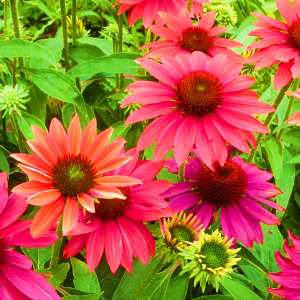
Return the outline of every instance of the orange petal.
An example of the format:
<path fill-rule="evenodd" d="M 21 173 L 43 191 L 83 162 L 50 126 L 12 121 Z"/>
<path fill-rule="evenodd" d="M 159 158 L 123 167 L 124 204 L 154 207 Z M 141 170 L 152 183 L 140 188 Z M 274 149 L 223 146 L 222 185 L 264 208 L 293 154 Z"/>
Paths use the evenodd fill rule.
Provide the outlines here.
<path fill-rule="evenodd" d="M 26 196 L 28 197 L 40 192 L 47 190 L 53 189 L 53 184 L 51 183 L 45 183 L 34 181 L 29 181 L 20 184 L 16 186 L 12 189 L 12 192 L 17 194 L 19 195 Z"/>
<path fill-rule="evenodd" d="M 97 136 L 89 146 L 86 152 L 86 156 L 90 159 L 93 159 L 97 154 L 107 143 L 113 131 L 113 128 L 108 128 L 108 129 L 104 131 L 98 135 Z"/>
<path fill-rule="evenodd" d="M 21 164 L 18 164 L 18 167 L 31 178 L 38 181 L 45 183 L 52 183 L 53 181 L 52 177 L 51 177 L 44 173 L 38 170 L 34 169 L 30 167 L 25 166 Z"/>
<path fill-rule="evenodd" d="M 87 194 L 83 193 L 82 193 L 78 195 L 77 198 L 81 205 L 88 211 L 92 213 L 95 213 L 95 210 L 94 199 Z"/>
<path fill-rule="evenodd" d="M 65 236 L 68 232 L 74 228 L 78 220 L 79 214 L 79 209 L 78 205 L 76 201 L 73 197 L 69 196 L 69 197 L 66 204 L 63 215 L 63 235 Z"/>
<path fill-rule="evenodd" d="M 65 198 L 66 197 L 62 196 L 55 202 L 44 206 L 38 211 L 33 220 L 30 231 L 33 238 L 38 238 L 44 235 L 45 234 L 54 226 L 63 210 L 65 202 Z"/>
<path fill-rule="evenodd" d="M 126 198 L 118 188 L 112 186 L 106 185 L 98 185 L 93 188 L 95 189 L 90 189 L 88 193 L 93 197 L 99 198 L 110 199 L 116 198 L 121 199 L 126 199 Z"/>
<path fill-rule="evenodd" d="M 57 157 L 51 150 L 46 148 L 46 147 L 39 143 L 34 141 L 27 141 L 27 143 L 31 150 L 39 157 L 46 162 L 53 166 L 56 162 L 57 161 Z"/>
<path fill-rule="evenodd" d="M 121 187 L 129 186 L 137 184 L 143 184 L 143 182 L 138 179 L 132 178 L 134 177 L 120 175 L 116 175 L 114 176 L 104 176 L 97 179 L 96 180 L 97 183 L 100 184 L 110 185 L 114 186 Z"/>
<path fill-rule="evenodd" d="M 30 197 L 26 200 L 26 202 L 32 205 L 41 206 L 47 205 L 57 200 L 61 196 L 61 192 L 57 189 L 50 189 L 52 190 L 48 190 L 40 192 Z"/>
<path fill-rule="evenodd" d="M 78 115 L 75 115 L 69 127 L 68 134 L 68 148 L 70 153 L 75 154 L 77 155 L 79 152 L 81 137 L 81 128 L 79 119 Z"/>
<path fill-rule="evenodd" d="M 55 140 L 60 150 L 60 151 L 63 155 L 68 153 L 67 140 L 67 134 L 64 128 L 58 119 L 54 118 L 53 118 L 50 124 L 50 126 L 49 130 L 50 134 Z"/>
<path fill-rule="evenodd" d="M 129 156 L 121 156 L 119 157 L 114 157 L 106 161 L 101 164 L 97 164 L 95 167 L 95 171 L 99 174 L 110 171 L 119 167 L 125 164 L 133 158 Z"/>
<path fill-rule="evenodd" d="M 82 135 L 81 143 L 80 144 L 80 148 L 79 152 L 83 154 L 86 153 L 87 150 L 92 141 L 94 140 L 96 135 L 97 127 L 96 119 L 93 119 L 88 125 L 84 131 Z"/>

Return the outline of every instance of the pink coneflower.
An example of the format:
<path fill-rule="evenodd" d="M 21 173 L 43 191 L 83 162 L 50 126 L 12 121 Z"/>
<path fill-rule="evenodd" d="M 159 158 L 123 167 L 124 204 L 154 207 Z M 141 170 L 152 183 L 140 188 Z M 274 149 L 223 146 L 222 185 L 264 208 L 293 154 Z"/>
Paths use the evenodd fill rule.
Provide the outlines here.
<path fill-rule="evenodd" d="M 226 54 L 228 58 L 234 61 L 244 62 L 244 58 L 242 56 L 227 48 L 232 48 L 245 47 L 241 43 L 229 39 L 216 37 L 215 36 L 226 31 L 228 27 L 213 27 L 215 19 L 216 12 L 212 11 L 205 14 L 203 16 L 199 21 L 198 25 L 194 25 L 190 17 L 187 9 L 185 6 L 180 12 L 179 16 L 170 14 L 163 12 L 158 12 L 161 18 L 169 27 L 154 25 L 149 26 L 149 29 L 154 33 L 165 40 L 156 41 L 142 47 L 141 49 L 152 47 L 152 49 L 144 56 L 147 58 L 152 58 L 159 59 L 164 56 L 174 56 L 182 54 L 189 54 L 195 51 L 200 51 L 204 53 L 209 57 L 212 57 L 220 53 Z"/>
<path fill-rule="evenodd" d="M 187 0 L 122 0 L 118 1 L 121 5 L 118 12 L 119 15 L 129 10 L 128 21 L 130 27 L 142 17 L 144 27 L 147 28 L 155 21 L 156 24 L 162 25 L 163 23 L 158 14 L 159 11 L 167 12 L 176 16 L 182 8 L 187 5 Z M 203 9 L 202 4 L 206 4 L 210 2 L 207 0 L 194 0 L 194 2 L 191 13 L 198 16 L 203 13 Z"/>
<path fill-rule="evenodd" d="M 154 153 L 154 160 L 161 160 L 174 146 L 174 153 L 178 166 L 182 165 L 185 161 L 195 142 L 198 150 L 204 162 L 212 169 L 216 159 L 224 166 L 227 156 L 226 140 L 241 151 L 249 153 L 248 141 L 255 147 L 255 139 L 251 131 L 269 133 L 268 129 L 259 121 L 252 116 L 252 114 L 268 113 L 275 110 L 268 104 L 259 102 L 257 93 L 246 89 L 255 82 L 255 78 L 245 75 L 239 75 L 243 67 L 239 62 L 229 62 L 225 55 L 218 54 L 208 61 L 207 55 L 195 50 L 191 55 L 183 55 L 175 57 L 163 57 L 160 63 L 147 59 L 141 59 L 137 60 L 149 73 L 162 82 L 146 81 L 136 81 L 128 87 L 126 91 L 136 91 L 125 99 L 121 106 L 122 107 L 135 103 L 145 105 L 128 117 L 126 125 L 150 119 L 157 118 L 145 129 L 138 142 L 137 147 L 139 151 L 145 149 L 158 140 Z"/>
<path fill-rule="evenodd" d="M 158 162 L 148 161 L 138 161 L 139 153 L 133 149 L 124 154 L 133 156 L 133 160 L 127 164 L 105 175 L 112 175 L 119 176 L 120 174 L 139 179 L 143 182 L 142 186 L 138 185 L 122 188 L 122 192 L 126 195 L 126 199 L 98 199 L 98 203 L 95 206 L 95 213 L 86 215 L 75 227 L 69 234 L 73 236 L 64 249 L 64 258 L 68 258 L 75 255 L 85 247 L 86 260 L 90 271 L 93 272 L 98 265 L 104 252 L 112 273 L 115 273 L 121 264 L 128 272 L 132 272 L 132 255 L 136 256 L 143 264 L 148 264 L 149 254 L 154 257 L 155 243 L 152 234 L 142 222 L 153 221 L 163 217 L 171 217 L 173 213 L 168 204 L 160 194 L 167 190 L 172 184 L 163 180 L 153 180 L 160 171 L 163 166 L 163 161 Z"/>
<path fill-rule="evenodd" d="M 29 230 L 32 220 L 28 220 L 16 221 L 25 212 L 27 205 L 24 198 L 14 194 L 8 195 L 7 176 L 4 171 L 0 175 L 0 262 L 0 299 L 8 300 L 13 299 L 27 300 L 32 299 L 51 300 L 60 299 L 55 290 L 47 280 L 41 275 L 32 270 L 32 264 L 31 260 L 14 249 L 12 246 L 29 247 L 44 247 L 49 246 L 55 242 L 58 238 L 57 234 L 53 231 L 43 238 L 35 239 L 32 238 Z"/>
<path fill-rule="evenodd" d="M 297 112 L 293 114 L 293 115 L 289 117 L 287 121 L 284 123 L 290 124 L 297 125 L 295 126 L 300 126 L 300 111 L 297 111 Z M 300 91 L 290 91 L 285 93 L 296 98 L 299 100 L 300 100 Z"/>
<path fill-rule="evenodd" d="M 270 273 L 269 275 L 272 280 L 281 285 L 279 288 L 269 288 L 268 292 L 276 295 L 284 299 L 289 300 L 300 300 L 300 284 L 299 280 L 300 276 L 300 237 L 296 237 L 288 230 L 288 234 L 293 245 L 288 245 L 286 238 L 283 245 L 284 251 L 289 258 L 284 257 L 279 251 L 275 251 L 275 257 L 277 264 L 283 271 L 276 273 Z"/>
<path fill-rule="evenodd" d="M 32 126 L 35 141 L 28 141 L 27 144 L 35 155 L 23 154 L 12 154 L 11 156 L 23 164 L 18 164 L 19 168 L 33 180 L 14 187 L 13 192 L 28 197 L 26 202 L 33 205 L 42 206 L 34 218 L 31 230 L 32 237 L 40 237 L 47 232 L 58 220 L 63 211 L 63 231 L 64 235 L 74 227 L 78 219 L 79 213 L 79 205 L 84 209 L 92 213 L 95 212 L 94 198 L 101 198 L 110 199 L 117 198 L 122 199 L 126 197 L 115 187 L 122 187 L 140 183 L 142 181 L 126 176 L 108 176 L 104 178 L 102 174 L 118 167 L 129 161 L 132 157 L 116 157 L 125 142 L 124 140 L 115 141 L 107 145 L 113 129 L 108 129 L 96 136 L 97 125 L 95 119 L 90 122 L 82 134 L 78 115 L 73 118 L 67 134 L 60 122 L 56 118 L 51 121 L 49 133 L 36 126 Z"/>
<path fill-rule="evenodd" d="M 250 50 L 257 49 L 261 49 L 252 56 L 248 61 L 250 63 L 257 63 L 255 69 L 259 69 L 269 67 L 280 63 L 275 75 L 274 82 L 274 87 L 276 90 L 283 87 L 289 83 L 292 79 L 300 76 L 300 33 L 300 12 L 299 14 L 300 6 L 299 1 L 294 1 L 294 6 L 293 8 L 289 0 L 276 0 L 277 7 L 282 16 L 287 22 L 287 24 L 285 23 L 259 13 L 251 13 L 255 16 L 262 20 L 252 23 L 260 28 L 252 31 L 248 34 L 250 35 L 262 38 L 262 40 L 251 44 L 248 49 Z"/>
<path fill-rule="evenodd" d="M 278 210 L 284 211 L 284 209 L 273 201 L 268 199 L 282 193 L 274 184 L 268 182 L 274 175 L 270 172 L 259 170 L 257 166 L 253 164 L 246 164 L 238 155 L 232 158 L 228 158 L 223 167 L 216 161 L 214 171 L 205 166 L 200 158 L 196 150 L 197 157 L 189 158 L 189 163 L 185 168 L 185 179 L 189 181 L 177 183 L 162 195 L 166 198 L 172 198 L 169 204 L 172 209 L 177 212 L 189 209 L 189 213 L 196 215 L 201 221 L 205 228 L 210 224 L 212 217 L 216 217 L 218 210 L 221 209 L 220 216 L 220 222 L 224 235 L 241 241 L 246 247 L 253 247 L 253 241 L 263 244 L 263 233 L 260 224 L 260 222 L 270 225 L 280 224 L 279 219 L 273 214 L 261 206 L 261 203 Z M 170 172 L 177 172 L 178 170 L 174 160 L 169 160 L 166 165 Z"/>

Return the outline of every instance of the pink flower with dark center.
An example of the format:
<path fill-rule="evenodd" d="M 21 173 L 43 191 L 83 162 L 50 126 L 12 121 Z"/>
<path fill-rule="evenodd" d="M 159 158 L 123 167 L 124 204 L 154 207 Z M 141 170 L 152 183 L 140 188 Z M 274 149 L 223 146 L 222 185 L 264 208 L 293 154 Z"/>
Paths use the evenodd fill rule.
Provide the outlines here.
<path fill-rule="evenodd" d="M 241 62 L 245 60 L 242 56 L 227 48 L 244 48 L 243 44 L 236 41 L 224 38 L 214 37 L 217 35 L 226 31 L 228 27 L 213 27 L 215 19 L 216 12 L 212 11 L 205 14 L 203 16 L 199 21 L 198 25 L 194 25 L 189 16 L 189 12 L 185 6 L 180 12 L 179 16 L 177 16 L 163 12 L 158 12 L 161 18 L 169 27 L 154 25 L 149 26 L 149 29 L 158 36 L 165 39 L 153 42 L 142 47 L 141 49 L 152 47 L 150 51 L 146 53 L 145 57 L 159 59 L 164 56 L 174 56 L 182 54 L 189 54 L 195 51 L 200 51 L 204 53 L 209 57 L 212 57 L 220 53 L 225 54 L 231 60 Z"/>
<path fill-rule="evenodd" d="M 120 0 L 119 2 L 121 5 L 119 9 L 118 14 L 119 15 L 130 9 L 128 19 L 129 26 L 131 26 L 135 23 L 142 17 L 144 27 L 147 28 L 155 21 L 156 25 L 157 24 L 163 25 L 163 22 L 160 18 L 158 14 L 159 11 L 167 12 L 176 16 L 182 8 L 187 5 L 187 0 Z M 192 9 L 191 13 L 197 16 L 202 15 L 203 11 L 203 4 L 211 3 L 207 0 L 194 0 Z"/>
<path fill-rule="evenodd" d="M 204 53 L 196 51 L 189 55 L 183 55 L 175 57 L 162 57 L 160 63 L 147 59 L 141 59 L 137 60 L 145 70 L 161 82 L 147 81 L 137 81 L 130 85 L 126 90 L 135 92 L 127 97 L 121 105 L 123 107 L 134 103 L 143 105 L 140 109 L 133 112 L 128 118 L 125 124 L 127 125 L 150 119 L 157 118 L 149 124 L 139 139 L 137 146 L 138 151 L 145 149 L 157 141 L 154 153 L 154 160 L 161 160 L 173 148 L 178 167 L 183 164 L 188 156 L 195 142 L 195 144 L 204 162 L 212 169 L 216 159 L 223 166 L 227 157 L 227 150 L 226 141 L 242 151 L 249 153 L 248 140 L 252 146 L 257 147 L 252 131 L 268 133 L 268 129 L 259 121 L 251 115 L 255 114 L 268 113 L 274 111 L 273 107 L 266 103 L 259 103 L 257 93 L 246 89 L 255 82 L 255 78 L 245 75 L 239 75 L 243 67 L 241 63 L 229 61 L 225 55 L 218 54 L 209 60 Z"/>
<path fill-rule="evenodd" d="M 290 0 L 276 0 L 276 4 L 279 11 L 287 23 L 285 23 L 259 13 L 251 13 L 260 19 L 260 21 L 255 21 L 253 24 L 261 28 L 250 31 L 249 35 L 258 37 L 262 39 L 261 41 L 252 43 L 249 47 L 248 50 L 261 49 L 248 58 L 248 63 L 257 63 L 255 70 L 259 69 L 269 67 L 280 63 L 275 75 L 274 82 L 274 87 L 276 90 L 281 88 L 288 84 L 291 80 L 300 76 L 300 2 L 295 0 L 292 7 Z"/>
<path fill-rule="evenodd" d="M 175 185 L 162 195 L 166 198 L 172 198 L 168 205 L 176 212 L 187 210 L 201 220 L 206 229 L 220 208 L 220 221 L 223 232 L 229 239 L 234 237 L 235 241 L 240 240 L 246 247 L 253 247 L 253 241 L 263 244 L 263 233 L 260 224 L 260 222 L 270 225 L 280 225 L 279 218 L 264 208 L 262 204 L 284 212 L 284 209 L 273 201 L 268 199 L 282 193 L 274 184 L 268 182 L 274 175 L 270 172 L 259 170 L 256 165 L 246 163 L 238 156 L 227 159 L 223 166 L 216 161 L 214 171 L 205 166 L 200 158 L 199 154 L 195 151 L 197 157 L 189 158 L 189 163 L 185 167 L 185 179 L 189 181 L 175 183 Z M 174 173 L 178 172 L 178 168 L 173 160 L 167 160 L 165 165 L 170 172 Z"/>
<path fill-rule="evenodd" d="M 295 126 L 300 126 L 300 111 L 298 111 L 292 115 L 287 119 L 285 123 L 290 124 L 297 125 Z M 294 97 L 299 100 L 300 100 L 300 91 L 287 91 L 286 94 Z"/>
<path fill-rule="evenodd" d="M 34 154 L 12 154 L 11 156 L 22 164 L 17 164 L 21 170 L 33 180 L 20 184 L 14 188 L 13 192 L 28 198 L 26 202 L 33 205 L 42 206 L 34 218 L 31 229 L 32 237 L 40 237 L 49 231 L 56 222 L 63 211 L 63 231 L 64 235 L 74 227 L 78 220 L 79 212 L 79 206 L 91 213 L 95 212 L 95 198 L 115 199 L 114 198 L 124 199 L 125 197 L 117 187 L 131 186 L 142 182 L 138 180 L 127 176 L 106 176 L 105 178 L 101 175 L 130 161 L 133 157 L 116 157 L 125 142 L 124 140 L 115 141 L 107 145 L 113 129 L 108 129 L 96 136 L 97 127 L 95 119 L 90 122 L 82 134 L 78 115 L 73 118 L 67 134 L 60 122 L 56 118 L 51 121 L 49 133 L 36 126 L 31 126 L 36 140 L 26 142 Z"/>
<path fill-rule="evenodd" d="M 84 248 L 89 269 L 92 273 L 98 265 L 104 252 L 112 273 L 115 273 L 121 264 L 128 272 L 132 272 L 132 256 L 137 257 L 143 264 L 147 264 L 149 259 L 149 254 L 154 257 L 155 245 L 154 238 L 149 230 L 142 222 L 154 221 L 162 217 L 172 217 L 173 213 L 168 204 L 161 195 L 165 191 L 173 185 L 165 180 L 153 180 L 160 171 L 163 166 L 163 161 L 158 162 L 148 161 L 138 161 L 139 153 L 133 149 L 128 151 L 125 155 L 132 155 L 134 159 L 127 164 L 105 175 L 124 175 L 139 179 L 143 182 L 142 186 L 138 185 L 134 185 L 130 187 L 122 187 L 122 193 L 127 197 L 124 199 L 99 199 L 96 205 L 94 214 L 87 213 L 69 234 L 73 236 L 64 249 L 64 258 L 68 258 L 75 255 Z"/>
<path fill-rule="evenodd" d="M 56 232 L 50 232 L 42 238 L 34 239 L 31 237 L 29 229 L 33 220 L 28 220 L 16 221 L 26 211 L 27 205 L 24 198 L 13 193 L 8 198 L 8 186 L 6 172 L 0 173 L 0 271 L 0 299 L 7 300 L 14 300 L 18 299 L 23 300 L 37 299 L 46 300 L 55 300 L 60 298 L 49 282 L 41 275 L 32 270 L 32 263 L 30 259 L 22 254 L 15 250 L 12 246 L 29 247 L 44 247 L 52 245 L 58 238 Z"/>
<path fill-rule="evenodd" d="M 295 237 L 289 230 L 288 232 L 289 237 L 293 245 L 288 245 L 287 239 L 285 239 L 283 246 L 284 251 L 288 258 L 285 257 L 278 251 L 275 252 L 275 257 L 277 264 L 282 271 L 275 273 L 270 273 L 269 275 L 272 280 L 281 285 L 279 288 L 269 288 L 268 292 L 276 295 L 284 299 L 289 300 L 300 300 L 300 284 L 299 280 L 300 276 L 300 237 Z"/>

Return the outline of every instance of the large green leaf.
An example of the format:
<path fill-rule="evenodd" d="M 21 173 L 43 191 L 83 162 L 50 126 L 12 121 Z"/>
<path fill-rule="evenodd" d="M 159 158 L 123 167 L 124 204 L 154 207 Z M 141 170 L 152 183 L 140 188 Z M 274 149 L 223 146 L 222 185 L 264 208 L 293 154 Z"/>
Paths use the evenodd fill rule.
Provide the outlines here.
<path fill-rule="evenodd" d="M 9 175 L 10 172 L 10 168 L 5 155 L 1 149 L 0 147 L 0 170 L 3 171 L 4 171 Z"/>
<path fill-rule="evenodd" d="M 80 63 L 69 70 L 67 74 L 71 77 L 75 78 L 83 76 L 87 76 L 92 77 L 101 72 L 110 73 L 117 73 L 136 74 L 140 67 L 134 60 L 141 57 L 140 54 L 132 53 L 120 53 L 118 54 L 114 54 L 97 58 L 87 61 Z"/>
<path fill-rule="evenodd" d="M 102 50 L 105 54 L 109 55 L 113 53 L 113 42 L 109 40 L 103 38 L 85 37 L 81 37 L 77 39 L 78 43 L 85 44 L 93 45 L 97 47 Z"/>
<path fill-rule="evenodd" d="M 96 46 L 88 44 L 84 44 L 80 45 L 70 46 L 70 55 L 77 63 L 81 63 L 86 61 L 89 60 L 104 56 L 105 54 L 103 51 Z"/>
<path fill-rule="evenodd" d="M 91 274 L 91 273 L 88 268 L 87 264 L 73 257 L 70 259 L 71 263 L 74 277 L 73 281 L 75 288 L 81 291 L 89 293 L 97 293 L 101 292 L 101 290 L 96 273 Z"/>
<path fill-rule="evenodd" d="M 184 300 L 186 295 L 189 283 L 189 274 L 183 274 L 181 275 L 171 279 L 167 288 L 166 294 L 165 296 L 165 300 L 171 300 L 175 299 L 180 300 Z"/>
<path fill-rule="evenodd" d="M 113 17 L 116 22 L 118 22 L 117 10 L 116 9 L 112 4 L 110 1 L 106 0 L 92 0 L 98 5 L 99 5 L 102 10 L 109 12 L 109 14 Z"/>
<path fill-rule="evenodd" d="M 0 41 L 0 57 L 38 57 L 47 61 L 51 64 L 53 65 L 57 64 L 54 56 L 52 52 L 46 48 L 36 43 L 19 39 L 14 39 L 10 40 Z"/>
<path fill-rule="evenodd" d="M 47 247 L 41 248 L 28 248 L 22 247 L 22 250 L 26 256 L 30 258 L 32 260 L 34 267 L 34 269 L 43 269 L 46 262 L 50 260 L 53 246 L 52 245 Z"/>
<path fill-rule="evenodd" d="M 234 298 L 230 296 L 218 294 L 214 294 L 216 295 L 208 295 L 195 298 L 191 299 L 194 300 L 234 300 Z"/>
<path fill-rule="evenodd" d="M 56 288 L 66 279 L 67 274 L 70 269 L 70 267 L 69 263 L 64 263 L 45 269 L 40 269 L 36 271 L 41 274 L 51 274 L 54 276 L 48 276 L 46 277 L 55 289 Z"/>

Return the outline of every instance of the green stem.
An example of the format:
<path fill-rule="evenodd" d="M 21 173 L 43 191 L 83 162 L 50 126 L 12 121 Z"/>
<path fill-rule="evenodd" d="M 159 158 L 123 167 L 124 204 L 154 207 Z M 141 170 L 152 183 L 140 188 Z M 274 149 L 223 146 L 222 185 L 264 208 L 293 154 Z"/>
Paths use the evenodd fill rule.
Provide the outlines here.
<path fill-rule="evenodd" d="M 123 14 L 122 14 L 118 16 L 118 27 L 119 31 L 118 36 L 118 52 L 121 53 L 122 53 L 123 49 Z M 120 89 L 122 89 L 125 83 L 124 80 L 124 74 L 120 73 L 119 84 Z"/>
<path fill-rule="evenodd" d="M 251 11 L 249 0 L 245 0 L 245 6 L 247 15 L 249 15 Z"/>
<path fill-rule="evenodd" d="M 145 290 L 154 279 L 158 272 L 163 268 L 165 264 L 164 261 L 165 256 L 164 256 L 162 257 L 161 257 L 158 263 L 151 271 L 146 279 L 140 284 L 138 288 L 130 298 L 130 300 L 136 300 L 140 299 L 140 297 Z"/>
<path fill-rule="evenodd" d="M 70 69 L 69 60 L 69 45 L 68 41 L 67 24 L 67 20 L 66 5 L 65 0 L 60 0 L 61 16 L 61 22 L 63 35 L 64 49 L 65 68 L 66 72 L 67 71 Z"/>
<path fill-rule="evenodd" d="M 57 241 L 54 243 L 51 257 L 50 262 L 50 267 L 57 265 L 58 262 L 60 257 L 62 242 L 63 238 L 62 237 L 62 227 L 63 219 L 62 215 L 61 215 L 57 230 L 57 233 L 59 237 Z"/>
<path fill-rule="evenodd" d="M 14 33 L 14 37 L 16 38 L 20 38 L 21 36 L 19 21 L 18 12 L 17 0 L 9 0 L 10 5 L 10 9 L 12 21 Z M 19 60 L 19 66 L 23 66 L 24 65 L 24 61 L 23 58 L 20 57 Z"/>
<path fill-rule="evenodd" d="M 21 153 L 26 153 L 26 148 L 24 140 L 21 137 L 22 134 L 21 133 L 18 122 L 16 118 L 16 113 L 12 113 L 10 116 L 10 118 L 13 128 L 13 132 L 15 136 L 16 141 L 19 149 Z"/>
<path fill-rule="evenodd" d="M 188 11 L 190 11 L 192 7 L 193 1 L 194 0 L 188 0 L 187 7 Z"/>
<path fill-rule="evenodd" d="M 12 70 L 12 87 L 15 87 L 17 83 L 16 75 L 17 69 L 17 58 L 15 57 L 14 56 L 13 61 L 11 66 Z"/>
<path fill-rule="evenodd" d="M 292 80 L 290 83 L 281 89 L 273 104 L 271 105 L 274 107 L 275 111 L 271 113 L 269 113 L 263 124 L 267 127 L 269 126 L 276 111 L 279 106 L 285 95 L 285 92 L 288 90 L 292 83 Z M 264 136 L 264 134 L 263 133 L 259 133 L 256 140 L 257 145 L 257 149 L 262 140 Z M 252 149 L 251 153 L 248 159 L 248 162 L 251 163 L 254 158 L 256 151 L 255 149 Z"/>
<path fill-rule="evenodd" d="M 184 181 L 185 165 L 185 163 L 184 163 L 179 167 L 178 174 L 178 178 L 179 182 L 180 182 Z"/>
<path fill-rule="evenodd" d="M 6 36 L 8 27 L 8 2 L 9 1 L 5 0 L 4 5 L 4 37 L 6 40 Z"/>

